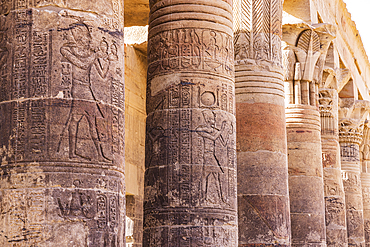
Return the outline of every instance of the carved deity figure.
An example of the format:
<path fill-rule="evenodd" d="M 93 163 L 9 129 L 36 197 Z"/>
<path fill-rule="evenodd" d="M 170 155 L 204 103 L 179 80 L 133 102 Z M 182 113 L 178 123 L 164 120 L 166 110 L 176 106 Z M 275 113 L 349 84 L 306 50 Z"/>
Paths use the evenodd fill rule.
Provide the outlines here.
<path fill-rule="evenodd" d="M 82 22 L 72 24 L 70 28 L 72 35 L 72 42 L 65 43 L 60 50 L 61 54 L 72 64 L 72 84 L 71 93 L 73 100 L 69 118 L 67 123 L 69 138 L 69 158 L 82 158 L 90 160 L 90 157 L 85 157 L 77 152 L 77 138 L 79 130 L 79 125 L 83 118 L 86 118 L 89 126 L 89 132 L 98 153 L 98 159 L 102 162 L 111 162 L 110 158 L 104 155 L 102 146 L 96 124 L 98 118 L 105 118 L 93 91 L 91 77 L 91 71 L 94 66 L 100 77 L 104 79 L 108 73 L 110 62 L 117 59 L 117 47 L 113 44 L 111 48 L 111 53 L 109 53 L 109 45 L 104 38 L 100 43 L 100 47 L 96 48 L 92 48 L 92 37 L 88 26 Z M 91 102 L 95 102 L 93 105 Z"/>
<path fill-rule="evenodd" d="M 204 200 L 213 203 L 218 203 L 213 199 L 216 195 L 222 202 L 226 203 L 226 200 L 223 195 L 222 191 L 222 187 L 221 174 L 224 174 L 225 172 L 221 163 L 217 157 L 215 152 L 216 148 L 216 143 L 217 139 L 225 148 L 228 143 L 229 137 L 233 132 L 232 125 L 223 120 L 223 122 L 220 130 L 215 127 L 216 119 L 215 113 L 210 110 L 205 110 L 202 112 L 206 125 L 204 126 L 199 126 L 195 131 L 203 138 L 204 142 L 203 167 L 203 179 L 202 183 L 203 189 L 203 196 Z M 211 183 L 213 180 L 215 184 L 216 190 L 214 192 L 214 187 Z"/>

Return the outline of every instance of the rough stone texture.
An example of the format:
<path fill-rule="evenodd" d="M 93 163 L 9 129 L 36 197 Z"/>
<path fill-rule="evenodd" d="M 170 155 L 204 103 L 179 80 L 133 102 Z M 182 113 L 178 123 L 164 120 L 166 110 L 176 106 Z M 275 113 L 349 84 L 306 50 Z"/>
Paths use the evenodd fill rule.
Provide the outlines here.
<path fill-rule="evenodd" d="M 361 168 L 359 146 L 362 142 L 363 130 L 363 124 L 370 106 L 370 102 L 366 101 L 357 101 L 353 99 L 342 99 L 340 103 L 339 114 L 339 139 L 341 150 L 341 159 L 342 175 L 345 194 L 348 240 L 348 244 L 352 246 L 365 246 L 364 227 L 363 202 L 361 180 Z"/>
<path fill-rule="evenodd" d="M 345 200 L 344 191 L 341 174 L 341 165 L 339 139 L 338 126 L 336 123 L 338 122 L 338 94 L 335 89 L 321 88 L 320 91 L 319 98 L 321 125 L 322 158 L 324 177 L 324 190 L 326 215 L 325 213 L 326 226 L 327 246 L 348 246 L 346 219 Z"/>
<path fill-rule="evenodd" d="M 284 92 L 281 57 L 281 22 L 282 4 L 281 0 L 261 1 L 242 1 L 234 1 L 234 12 L 235 20 L 234 31 L 236 78 L 237 151 L 238 159 L 238 202 L 239 246 L 290 246 L 290 226 L 286 134 L 284 103 Z M 269 10 L 263 13 L 262 9 Z"/>
<path fill-rule="evenodd" d="M 144 246 L 236 246 L 237 238 L 236 169 L 234 71 L 233 57 L 234 51 L 232 35 L 232 8 L 231 1 L 215 0 L 192 0 L 186 1 L 154 0 L 149 2 L 151 9 L 148 48 L 147 119 L 145 186 L 144 207 Z"/>
<path fill-rule="evenodd" d="M 125 193 L 124 182 L 124 138 L 123 43 L 123 39 L 120 14 L 122 9 L 119 1 L 64 1 L 64 5 L 46 1 L 32 1 L 32 5 L 26 1 L 7 1 L 2 3 L 0 17 L 0 148 L 0 154 L 2 162 L 0 184 L 1 231 L 0 246 L 124 246 Z M 84 11 L 66 10 L 63 7 Z M 42 7 L 54 3 L 53 7 Z M 90 11 L 101 14 L 86 13 Z"/>
<path fill-rule="evenodd" d="M 300 23 L 284 24 L 283 29 L 283 57 L 285 73 L 284 74 L 286 99 L 286 114 L 288 150 L 289 184 L 290 207 L 292 226 L 292 246 L 326 246 L 326 236 L 323 174 L 322 160 L 320 116 L 318 110 L 318 91 L 327 51 L 330 41 L 334 38 L 332 26 L 327 24 L 309 25 L 301 21 Z"/>

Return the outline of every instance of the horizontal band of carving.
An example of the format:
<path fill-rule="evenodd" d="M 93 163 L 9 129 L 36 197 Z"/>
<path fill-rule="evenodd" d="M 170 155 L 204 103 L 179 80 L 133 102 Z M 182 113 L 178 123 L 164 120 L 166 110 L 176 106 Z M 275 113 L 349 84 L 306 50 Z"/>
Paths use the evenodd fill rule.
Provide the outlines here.
<path fill-rule="evenodd" d="M 183 208 L 170 208 L 167 210 L 145 210 L 146 217 L 144 220 L 144 230 L 158 227 L 162 227 L 166 225 L 171 226 L 184 226 L 190 227 L 195 226 L 200 227 L 201 219 L 211 217 L 218 221 L 218 223 L 225 223 L 229 225 L 229 227 L 234 227 L 237 225 L 236 214 L 236 210 L 221 210 L 212 208 L 212 212 L 208 209 L 196 208 L 192 208 L 191 212 Z M 212 226 L 212 222 L 207 223 L 205 221 L 203 227 Z M 169 214 L 169 213 L 175 217 L 167 217 L 163 220 L 163 216 Z"/>
<path fill-rule="evenodd" d="M 239 78 L 248 77 L 258 77 L 265 78 L 269 80 L 271 79 L 279 82 L 282 86 L 284 85 L 283 80 L 283 75 L 280 73 L 272 71 L 259 71 L 247 70 L 243 70 L 243 67 L 239 66 L 236 66 L 235 69 L 235 76 L 237 81 Z"/>
<path fill-rule="evenodd" d="M 248 60 L 235 60 L 235 72 L 238 73 L 255 75 L 264 76 L 268 75 L 270 77 L 274 77 L 278 78 L 282 80 L 284 79 L 282 67 L 275 64 L 271 61 L 259 60 L 246 59 Z"/>
<path fill-rule="evenodd" d="M 176 21 L 174 20 L 180 19 L 184 20 L 189 18 L 183 18 L 191 15 L 199 15 L 197 19 L 202 20 L 210 21 L 210 15 L 215 16 L 211 19 L 217 18 L 217 20 L 215 19 L 214 22 L 222 24 L 228 23 L 232 22 L 233 18 L 231 11 L 221 9 L 213 6 L 206 6 L 202 4 L 196 5 L 198 4 L 184 4 L 180 5 L 172 5 L 165 8 L 162 8 L 152 13 L 150 17 L 149 22 L 150 26 L 154 26 L 157 25 L 157 22 Z M 194 19 L 196 16 L 193 16 Z"/>
<path fill-rule="evenodd" d="M 163 32 L 163 30 L 169 31 L 183 29 L 187 28 L 188 29 L 201 29 L 216 30 L 232 37 L 232 27 L 218 24 L 218 23 L 203 21 L 196 22 L 192 20 L 180 20 L 178 21 L 174 21 L 161 24 L 156 26 L 150 27 L 148 37 L 150 43 L 150 39 L 154 36 L 159 34 Z M 234 49 L 232 52 L 234 53 Z M 150 45 L 147 46 L 150 47 Z"/>
<path fill-rule="evenodd" d="M 348 180 L 347 172 L 354 173 L 359 173 L 360 171 L 360 167 L 358 163 L 354 162 L 346 162 L 342 161 L 341 164 L 342 176 L 343 180 Z"/>
<path fill-rule="evenodd" d="M 60 187 L 73 189 L 76 188 L 73 184 L 73 180 L 84 180 L 89 182 L 81 184 L 80 188 L 94 188 L 96 189 L 114 192 L 123 192 L 124 186 L 122 182 L 124 178 L 124 174 L 120 173 L 116 173 L 106 170 L 99 170 L 99 172 L 90 173 L 85 170 L 79 171 L 73 170 L 75 171 L 68 170 L 50 171 L 44 167 L 34 167 L 25 167 L 22 169 L 17 169 L 7 170 L 7 175 L 0 176 L 1 185 L 1 189 L 8 190 L 12 190 L 26 188 L 31 189 L 56 188 Z M 57 185 L 51 180 L 64 180 L 63 185 L 59 184 Z M 102 171 L 104 171 L 104 176 L 102 175 Z M 67 178 L 65 174 L 69 174 Z"/>
<path fill-rule="evenodd" d="M 45 172 L 56 173 L 60 172 L 73 173 L 81 173 L 85 172 L 87 174 L 101 174 L 101 171 L 104 170 L 106 175 L 119 174 L 124 174 L 125 172 L 124 168 L 115 166 L 100 164 L 87 163 L 62 161 L 58 161 L 50 160 L 51 161 L 36 162 L 38 163 L 32 162 L 21 162 L 4 165 L 4 163 L 1 168 L 5 170 L 8 169 L 22 169 L 28 167 L 36 167 L 40 168 Z M 109 172 L 106 171 L 109 170 Z"/>
<path fill-rule="evenodd" d="M 317 111 L 315 107 L 313 107 L 306 105 L 288 105 L 286 109 L 286 118 L 287 128 L 306 128 L 320 131 L 321 129 L 319 112 Z"/>
<path fill-rule="evenodd" d="M 189 5 L 197 5 L 215 7 L 220 9 L 231 13 L 232 11 L 232 6 L 224 1 L 216 0 L 209 1 L 209 0 L 161 0 L 150 6 L 151 10 L 150 15 L 155 14 L 153 13 L 163 8 L 176 6 L 177 5 L 182 5 L 180 6 L 186 9 L 188 4 Z"/>
<path fill-rule="evenodd" d="M 370 187 L 370 173 L 366 173 L 362 172 L 361 175 L 361 180 L 362 186 L 365 186 Z"/>
<path fill-rule="evenodd" d="M 267 94 L 272 94 L 284 97 L 284 87 L 282 79 L 274 76 L 278 75 L 280 77 L 279 74 L 273 73 L 267 73 L 264 75 L 259 75 L 259 72 L 255 75 L 251 72 L 242 73 L 242 72 L 236 73 L 235 92 L 237 94 L 246 94 L 250 93 Z"/>
<path fill-rule="evenodd" d="M 232 21 L 217 15 L 201 13 L 194 12 L 190 12 L 182 13 L 184 12 L 180 13 L 175 13 L 173 14 L 169 13 L 168 15 L 161 17 L 157 18 L 154 20 L 150 22 L 150 27 L 154 27 L 158 26 L 162 24 L 172 25 L 173 22 L 181 21 L 204 22 L 209 22 L 214 23 L 218 25 L 223 25 L 227 27 L 232 27 Z"/>
<path fill-rule="evenodd" d="M 325 144 L 322 145 L 322 151 L 323 153 L 334 152 L 336 153 L 338 150 L 339 146 L 334 145 L 330 145 L 325 143 Z"/>
<path fill-rule="evenodd" d="M 186 72 L 197 73 L 207 73 L 216 74 L 219 76 L 229 77 L 230 81 L 234 79 L 233 44 L 233 40 L 231 35 L 217 29 L 203 28 L 182 28 L 176 29 L 170 29 L 160 32 L 153 36 L 149 32 L 148 57 L 148 81 L 156 76 Z"/>
<path fill-rule="evenodd" d="M 108 4 L 104 1 L 89 1 L 89 7 L 87 8 L 83 1 L 65 0 L 61 4 L 61 1 L 53 0 L 44 1 L 38 0 L 32 1 L 6 0 L 1 2 L 0 15 L 6 15 L 12 12 L 23 11 L 31 8 L 38 11 L 54 11 L 62 13 L 61 9 L 65 9 L 65 13 L 70 12 L 74 12 L 74 15 L 77 11 L 81 12 L 85 12 L 86 14 L 93 15 L 99 14 L 99 16 L 103 17 L 101 21 L 108 25 L 106 26 L 115 29 L 123 29 L 123 2 L 116 0 L 112 0 L 108 1 L 112 4 Z M 50 6 L 56 7 L 53 10 Z"/>

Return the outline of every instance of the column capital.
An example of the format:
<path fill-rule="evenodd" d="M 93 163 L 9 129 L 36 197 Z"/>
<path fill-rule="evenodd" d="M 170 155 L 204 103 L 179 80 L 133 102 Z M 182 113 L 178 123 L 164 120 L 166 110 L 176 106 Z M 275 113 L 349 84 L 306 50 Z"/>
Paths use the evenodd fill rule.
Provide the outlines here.
<path fill-rule="evenodd" d="M 285 72 L 289 74 L 285 74 L 286 80 L 298 80 L 321 83 L 321 73 L 324 68 L 324 64 L 328 47 L 329 47 L 330 43 L 335 37 L 336 34 L 333 25 L 323 23 L 311 25 L 304 23 L 297 23 L 293 24 L 283 24 L 283 51 Z"/>
<path fill-rule="evenodd" d="M 364 123 L 370 109 L 370 102 L 365 100 L 345 99 L 341 99 L 339 105 L 339 139 L 340 143 L 351 143 L 360 145 L 362 141 Z"/>

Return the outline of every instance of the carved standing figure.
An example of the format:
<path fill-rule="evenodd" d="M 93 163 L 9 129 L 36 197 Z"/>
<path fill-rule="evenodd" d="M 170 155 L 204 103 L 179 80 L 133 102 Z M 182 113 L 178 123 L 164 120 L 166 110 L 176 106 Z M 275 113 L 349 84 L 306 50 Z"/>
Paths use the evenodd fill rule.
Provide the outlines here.
<path fill-rule="evenodd" d="M 104 155 L 96 124 L 98 118 L 105 118 L 95 96 L 92 88 L 91 71 L 94 66 L 101 78 L 105 78 L 109 69 L 110 61 L 115 58 L 115 54 L 108 54 L 109 46 L 105 39 L 102 40 L 98 49 L 92 48 L 92 39 L 91 34 L 87 25 L 81 22 L 72 25 L 70 28 L 72 35 L 73 41 L 65 44 L 61 47 L 60 52 L 72 65 L 72 84 L 71 93 L 73 100 L 69 118 L 67 123 L 69 136 L 69 158 L 79 158 L 90 159 L 89 157 L 84 157 L 76 151 L 77 137 L 81 120 L 85 117 L 88 122 L 90 136 L 93 141 L 97 151 L 99 161 L 106 162 L 112 162 L 109 158 Z M 86 103 L 85 101 L 94 101 L 96 104 Z M 80 99 L 84 101 L 75 101 Z"/>
<path fill-rule="evenodd" d="M 215 152 L 216 146 L 216 141 L 219 140 L 222 145 L 226 146 L 228 142 L 230 134 L 232 134 L 232 126 L 225 121 L 223 121 L 222 126 L 220 130 L 215 127 L 215 113 L 209 110 L 205 110 L 202 112 L 207 126 L 199 126 L 196 130 L 199 135 L 203 137 L 204 143 L 203 166 L 203 179 L 202 183 L 203 189 L 203 196 L 204 200 L 213 203 L 218 203 L 213 201 L 212 200 L 211 191 L 210 191 L 212 187 L 210 183 L 213 179 L 216 184 L 218 198 L 223 202 L 226 203 L 226 200 L 223 195 L 222 190 L 222 184 L 220 176 L 221 174 L 225 173 L 221 163 L 217 157 Z"/>

